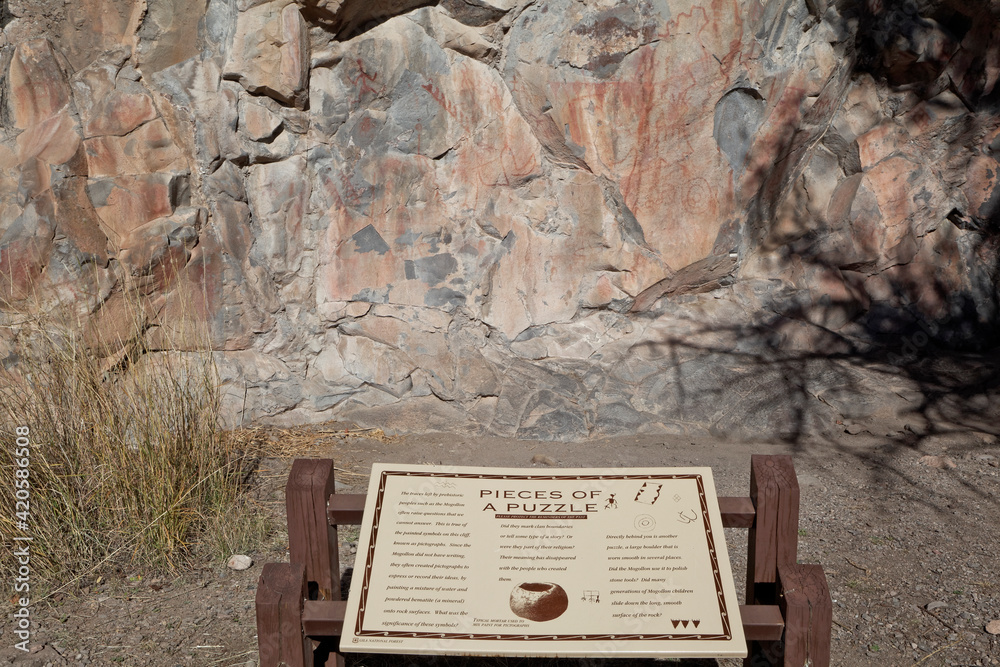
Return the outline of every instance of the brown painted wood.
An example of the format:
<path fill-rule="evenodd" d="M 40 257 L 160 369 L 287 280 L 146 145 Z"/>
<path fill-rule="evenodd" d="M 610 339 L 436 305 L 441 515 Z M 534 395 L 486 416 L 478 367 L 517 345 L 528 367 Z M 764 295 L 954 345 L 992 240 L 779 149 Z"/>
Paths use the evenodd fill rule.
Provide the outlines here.
<path fill-rule="evenodd" d="M 785 626 L 779 607 L 775 605 L 740 605 L 740 612 L 745 635 L 747 641 L 780 640 Z"/>
<path fill-rule="evenodd" d="M 752 455 L 751 463 L 750 497 L 756 509 L 756 519 L 750 529 L 748 539 L 747 604 L 776 604 L 777 567 L 779 563 L 795 563 L 797 550 L 799 506 L 799 487 L 790 456 L 772 456 Z"/>
<path fill-rule="evenodd" d="M 286 509 L 288 528 L 290 562 L 304 564 L 309 589 L 307 597 L 311 599 L 341 600 L 338 540 L 336 527 L 330 525 L 327 510 L 327 502 L 334 490 L 333 460 L 327 459 L 296 459 L 293 464 L 286 486 Z"/>
<path fill-rule="evenodd" d="M 328 500 L 328 518 L 331 525 L 360 525 L 362 521 L 366 497 L 364 494 L 332 494 Z"/>
<path fill-rule="evenodd" d="M 304 605 L 303 618 L 303 623 L 306 635 L 314 638 L 325 637 L 337 637 L 342 636 L 347 604 L 345 601 L 313 601 L 307 600 Z"/>
<path fill-rule="evenodd" d="M 781 612 L 786 621 L 783 659 L 780 664 L 788 667 L 805 665 L 808 658 L 810 619 L 809 599 L 807 593 L 801 589 L 802 584 L 796 567 L 782 564 L 779 568 L 781 578 L 779 583 Z"/>
<path fill-rule="evenodd" d="M 832 607 L 825 576 L 820 565 L 795 565 L 800 493 L 790 456 L 752 456 L 750 497 L 719 497 L 719 503 L 724 527 L 749 527 L 748 600 L 759 604 L 740 605 L 745 634 L 751 651 L 744 665 L 798 667 L 807 659 L 813 667 L 829 667 Z M 301 644 L 302 659 L 312 667 L 311 638 L 339 638 L 343 631 L 346 603 L 339 600 L 339 573 L 336 526 L 361 524 L 366 497 L 361 494 L 333 494 L 333 464 L 331 460 L 312 461 L 296 460 L 286 488 L 291 558 L 295 566 L 266 564 L 258 587 L 258 624 L 262 667 L 279 651 Z M 343 667 L 343 655 L 331 652 L 325 664 Z M 320 599 L 309 599 L 308 589 L 303 589 L 309 580 L 315 582 Z M 302 574 L 297 580 L 297 571 L 283 572 L 271 568 L 298 567 Z M 307 664 L 293 659 L 285 659 L 290 667 Z M 298 593 L 289 592 L 297 585 Z"/>
<path fill-rule="evenodd" d="M 810 657 L 812 661 L 812 667 L 829 667 L 831 663 L 832 630 L 833 618 L 832 599 L 825 573 L 821 565 L 817 564 L 807 564 L 803 566 L 807 571 L 806 580 L 806 590 L 808 591 L 811 607 Z"/>
<path fill-rule="evenodd" d="M 783 667 L 829 667 L 832 626 L 832 603 L 825 575 L 820 565 L 787 563 L 778 565 L 780 600 L 779 604 L 785 623 Z"/>
<path fill-rule="evenodd" d="M 302 621 L 303 603 L 306 592 L 305 568 L 301 563 L 269 563 L 264 565 L 259 579 L 255 602 L 257 623 L 260 667 L 313 667 L 312 643 L 304 634 Z"/>
<path fill-rule="evenodd" d="M 753 523 L 756 513 L 752 500 L 748 497 L 719 497 L 718 499 L 723 527 L 742 528 L 749 528 Z"/>

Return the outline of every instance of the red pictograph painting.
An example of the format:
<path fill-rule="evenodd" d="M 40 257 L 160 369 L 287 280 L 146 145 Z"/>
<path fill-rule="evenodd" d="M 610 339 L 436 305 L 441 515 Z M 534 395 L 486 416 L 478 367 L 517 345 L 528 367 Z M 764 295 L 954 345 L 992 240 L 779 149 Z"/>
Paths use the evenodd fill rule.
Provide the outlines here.
<path fill-rule="evenodd" d="M 384 92 L 385 88 L 384 86 L 377 88 L 373 85 L 377 82 L 378 72 L 370 73 L 365 70 L 362 59 L 358 58 L 354 60 L 358 71 L 358 74 L 349 80 L 354 84 L 357 89 L 358 93 L 355 104 L 360 105 L 366 93 L 378 96 Z"/>

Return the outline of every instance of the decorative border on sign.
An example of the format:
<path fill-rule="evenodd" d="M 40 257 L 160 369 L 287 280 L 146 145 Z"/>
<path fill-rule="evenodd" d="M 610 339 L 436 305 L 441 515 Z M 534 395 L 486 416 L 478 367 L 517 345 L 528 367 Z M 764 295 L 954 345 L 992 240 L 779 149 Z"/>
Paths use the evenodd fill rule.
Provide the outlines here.
<path fill-rule="evenodd" d="M 373 517 L 371 534 L 369 539 L 358 614 L 354 633 L 355 637 L 381 637 L 427 639 L 540 641 L 597 641 L 601 640 L 666 641 L 715 641 L 732 639 L 730 617 L 726 604 L 712 526 L 709 517 L 707 498 L 701 474 L 681 474 L 647 475 L 643 474 L 617 475 L 598 474 L 592 475 L 530 475 L 455 473 L 424 471 L 388 471 L 381 472 Z M 378 630 L 364 630 L 363 626 L 380 521 L 387 481 L 392 476 L 414 477 L 502 480 L 508 479 L 525 480 L 664 480 L 691 479 L 696 480 L 723 630 L 721 634 L 679 634 L 675 633 L 653 634 L 506 634 L 454 633 Z"/>

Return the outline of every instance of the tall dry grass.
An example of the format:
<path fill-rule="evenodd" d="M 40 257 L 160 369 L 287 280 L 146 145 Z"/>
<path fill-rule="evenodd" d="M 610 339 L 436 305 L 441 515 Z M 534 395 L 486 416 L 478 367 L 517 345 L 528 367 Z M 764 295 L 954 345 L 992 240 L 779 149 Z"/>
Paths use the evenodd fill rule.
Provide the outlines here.
<path fill-rule="evenodd" d="M 211 352 L 145 355 L 141 347 L 145 324 L 141 308 L 132 309 L 132 331 L 96 346 L 79 334 L 79 328 L 38 320 L 19 324 L 14 331 L 4 368 L 0 368 L 0 533 L 6 550 L 15 535 L 31 535 L 31 565 L 34 581 L 50 591 L 88 575 L 120 567 L 136 572 L 181 568 L 192 556 L 221 558 L 262 540 L 269 527 L 262 515 L 245 505 L 245 483 L 254 466 L 247 440 L 220 428 L 220 399 Z M 18 530 L 15 521 L 14 472 L 15 428 L 30 428 L 30 519 L 27 531 Z M 9 581 L 16 564 L 0 558 L 0 576 Z M 114 356 L 98 358 L 96 351 L 119 350 Z"/>

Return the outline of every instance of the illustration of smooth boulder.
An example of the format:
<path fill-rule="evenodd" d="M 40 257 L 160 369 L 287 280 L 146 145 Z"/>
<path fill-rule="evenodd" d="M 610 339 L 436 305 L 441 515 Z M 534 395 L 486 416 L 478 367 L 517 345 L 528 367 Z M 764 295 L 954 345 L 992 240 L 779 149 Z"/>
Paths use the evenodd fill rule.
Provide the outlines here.
<path fill-rule="evenodd" d="M 520 584 L 512 590 L 510 598 L 510 608 L 519 617 L 538 622 L 548 621 L 556 618 L 563 614 L 568 607 L 568 596 L 562 587 L 553 583 L 526 583 Z"/>

